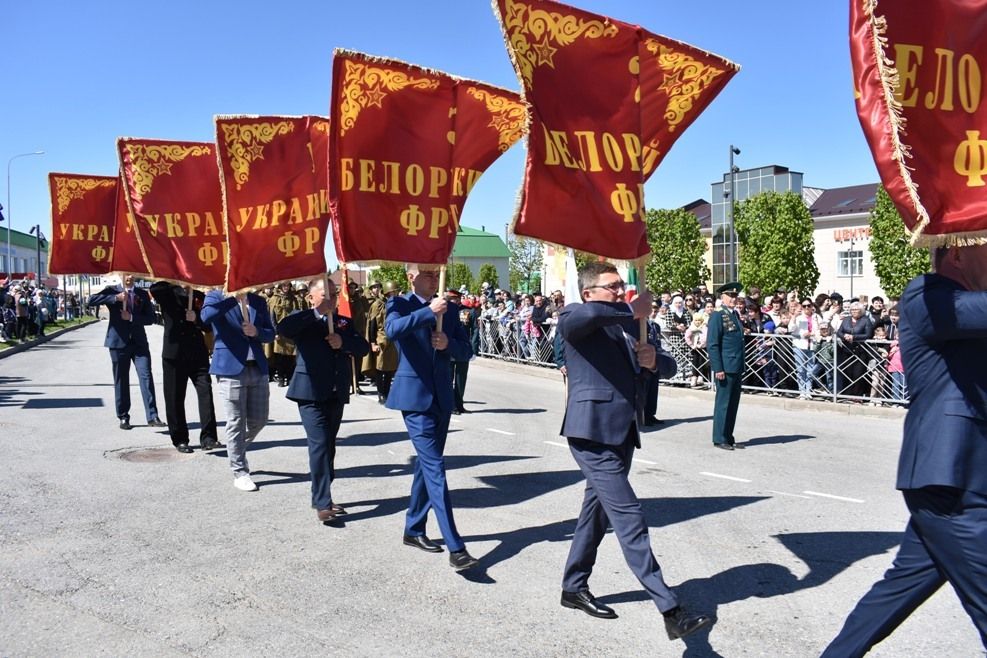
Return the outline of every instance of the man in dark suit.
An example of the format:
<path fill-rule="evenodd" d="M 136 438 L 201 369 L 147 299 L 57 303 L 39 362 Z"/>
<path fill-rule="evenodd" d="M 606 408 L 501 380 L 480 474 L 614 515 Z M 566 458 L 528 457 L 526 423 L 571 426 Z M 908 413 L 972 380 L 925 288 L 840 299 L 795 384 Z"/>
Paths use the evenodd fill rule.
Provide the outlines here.
<path fill-rule="evenodd" d="M 893 565 L 853 609 L 841 631 L 822 655 L 832 658 L 860 657 L 889 634 L 948 580 L 987 646 L 987 291 L 987 245 L 967 247 L 938 248 L 934 252 L 936 273 L 919 276 L 909 283 L 901 296 L 899 334 L 901 354 L 908 377 L 910 404 L 905 423 L 896 486 L 902 492 L 911 517 Z"/>
<path fill-rule="evenodd" d="M 392 297 L 387 303 L 385 325 L 387 337 L 398 344 L 399 363 L 386 403 L 387 408 L 401 410 L 412 442 L 417 453 L 403 543 L 428 552 L 441 552 L 441 548 L 425 535 L 428 510 L 433 510 L 442 535 L 450 552 L 449 563 L 457 572 L 475 566 L 478 562 L 468 552 L 455 525 L 445 472 L 444 451 L 453 404 L 450 359 L 467 360 L 471 353 L 468 339 L 458 318 L 458 307 L 435 295 L 438 288 L 438 266 L 412 265 L 408 267 L 408 278 L 412 291 L 406 295 Z M 437 318 L 443 316 L 442 330 L 437 330 Z"/>
<path fill-rule="evenodd" d="M 312 309 L 296 311 L 278 322 L 277 334 L 294 341 L 297 354 L 296 365 L 286 396 L 298 405 L 301 420 L 306 432 L 311 476 L 311 500 L 319 521 L 326 524 L 347 513 L 343 507 L 334 503 L 330 488 L 335 476 L 334 463 L 337 436 L 345 406 L 349 401 L 353 359 L 357 362 L 370 351 L 368 342 L 356 332 L 350 318 L 336 314 L 337 294 L 334 282 L 318 277 L 310 282 L 307 299 Z M 330 332 L 329 321 L 333 324 Z"/>
<path fill-rule="evenodd" d="M 475 325 L 475 317 L 473 309 L 461 305 L 461 294 L 458 290 L 451 288 L 446 291 L 446 299 L 457 306 L 459 310 L 457 314 L 449 317 L 451 321 L 458 322 L 462 325 L 467 338 L 470 344 L 470 357 L 465 360 L 460 360 L 454 357 L 451 359 L 452 379 L 454 398 L 454 406 L 452 413 L 458 415 L 468 412 L 464 405 L 465 391 L 472 351 L 471 323 Z"/>
<path fill-rule="evenodd" d="M 741 286 L 737 281 L 721 285 L 717 290 L 721 300 L 721 307 L 710 315 L 707 331 L 707 349 L 716 390 L 715 394 L 712 439 L 714 447 L 726 450 L 742 449 L 746 446 L 735 442 L 734 431 L 745 367 L 745 345 L 743 325 L 735 307 Z"/>
<path fill-rule="evenodd" d="M 130 430 L 130 390 L 129 385 L 130 365 L 132 361 L 137 372 L 148 426 L 164 427 L 157 410 L 148 341 L 144 327 L 155 322 L 155 314 L 148 292 L 134 286 L 134 276 L 129 274 L 124 276 L 122 285 L 111 285 L 92 295 L 87 302 L 89 306 L 107 305 L 110 315 L 104 346 L 109 349 L 112 362 L 116 411 L 120 428 Z"/>
<path fill-rule="evenodd" d="M 205 295 L 197 291 L 192 294 L 193 306 L 189 307 L 189 292 L 183 287 L 161 280 L 151 286 L 150 293 L 161 309 L 164 326 L 162 353 L 163 387 L 167 423 L 173 444 L 179 452 L 188 453 L 194 452 L 189 445 L 189 433 L 185 411 L 186 386 L 190 380 L 196 392 L 198 402 L 200 425 L 199 439 L 201 450 L 211 450 L 221 447 L 217 437 L 217 428 L 209 370 L 209 356 L 202 331 L 206 327 L 199 316 Z"/>
<path fill-rule="evenodd" d="M 613 619 L 618 615 L 592 597 L 588 584 L 599 546 L 610 523 L 630 568 L 662 613 L 669 639 L 682 638 L 712 623 L 710 617 L 686 613 L 664 580 L 651 548 L 644 512 L 628 480 L 635 447 L 641 447 L 637 420 L 645 384 L 641 371 L 654 371 L 666 378 L 675 374 L 675 358 L 650 343 L 638 344 L 638 320 L 649 316 L 652 294 L 644 292 L 629 303 L 617 301 L 626 286 L 613 265 L 606 262 L 592 262 L 580 269 L 578 278 L 583 304 L 566 304 L 559 315 L 558 331 L 563 335 L 568 382 L 566 411 L 561 434 L 567 437 L 571 452 L 586 480 L 585 495 L 563 576 L 561 604 L 600 618 Z"/>
<path fill-rule="evenodd" d="M 234 487 L 241 491 L 256 491 L 257 487 L 251 478 L 246 456 L 247 447 L 266 424 L 269 410 L 269 391 L 268 364 L 262 344 L 273 342 L 275 333 L 266 301 L 254 293 L 225 296 L 218 290 L 212 290 L 206 295 L 201 314 L 202 321 L 213 325 L 214 347 L 210 373 L 217 376 L 217 385 L 225 404 L 227 449 L 234 478 Z"/>

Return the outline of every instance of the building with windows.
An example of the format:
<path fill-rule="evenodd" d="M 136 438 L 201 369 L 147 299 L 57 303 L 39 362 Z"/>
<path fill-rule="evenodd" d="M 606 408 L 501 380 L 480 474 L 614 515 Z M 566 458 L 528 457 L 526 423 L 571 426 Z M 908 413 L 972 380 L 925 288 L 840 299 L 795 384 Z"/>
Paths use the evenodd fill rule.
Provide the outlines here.
<path fill-rule="evenodd" d="M 39 264 L 39 246 L 38 239 L 32 234 L 25 233 L 15 230 L 10 231 L 10 264 L 8 264 L 8 257 L 7 246 L 8 236 L 6 227 L 0 227 L 0 276 L 6 278 L 10 272 L 16 278 L 24 278 L 25 274 L 31 273 L 45 277 L 48 272 L 48 244 L 46 240 L 41 240 L 40 251 L 40 268 Z"/>
<path fill-rule="evenodd" d="M 736 279 L 736 233 L 733 229 L 733 206 L 762 192 L 771 191 L 782 193 L 791 192 L 803 195 L 803 174 L 778 165 L 769 166 L 723 173 L 722 181 L 711 183 L 710 219 L 712 235 L 711 248 L 711 289 Z"/>
<path fill-rule="evenodd" d="M 509 275 L 509 266 L 510 252 L 500 235 L 460 225 L 455 244 L 450 259 L 450 265 L 457 263 L 465 263 L 469 268 L 474 278 L 478 276 L 480 268 L 483 264 L 488 263 L 494 266 L 497 272 L 499 286 L 507 286 L 510 280 Z M 477 290 L 482 282 L 476 281 Z"/>

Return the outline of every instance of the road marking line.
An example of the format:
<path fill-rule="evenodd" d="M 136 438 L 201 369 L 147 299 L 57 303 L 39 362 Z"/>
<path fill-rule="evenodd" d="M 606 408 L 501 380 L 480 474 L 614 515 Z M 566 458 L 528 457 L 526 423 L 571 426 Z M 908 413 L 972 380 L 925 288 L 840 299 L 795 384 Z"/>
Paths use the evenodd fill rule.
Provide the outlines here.
<path fill-rule="evenodd" d="M 809 491 L 803 491 L 803 493 L 812 496 L 822 497 L 837 500 L 848 502 L 859 503 L 865 503 L 865 501 L 858 499 L 845 497 L 829 494 L 819 492 Z"/>
<path fill-rule="evenodd" d="M 501 430 L 493 428 L 487 428 L 487 430 L 493 432 L 501 434 L 506 435 L 514 436 L 515 434 L 511 432 Z"/>
<path fill-rule="evenodd" d="M 772 490 L 766 490 L 770 493 L 780 495 L 800 498 L 807 499 L 811 499 L 811 496 L 807 496 L 803 495 L 784 492 Z"/>
<path fill-rule="evenodd" d="M 734 481 L 746 483 L 752 482 L 751 480 L 730 476 L 708 472 L 700 472 L 701 475 L 705 475 L 711 477 L 724 479 Z"/>
<path fill-rule="evenodd" d="M 387 452 L 392 455 L 396 456 L 396 453 L 393 451 L 388 449 Z"/>
<path fill-rule="evenodd" d="M 550 445 L 564 448 L 568 448 L 569 447 L 567 444 L 563 444 L 558 442 L 548 441 L 544 441 L 544 443 Z"/>
<path fill-rule="evenodd" d="M 650 465 L 657 465 L 657 463 L 655 462 L 650 461 L 638 458 L 632 458 L 632 461 Z"/>

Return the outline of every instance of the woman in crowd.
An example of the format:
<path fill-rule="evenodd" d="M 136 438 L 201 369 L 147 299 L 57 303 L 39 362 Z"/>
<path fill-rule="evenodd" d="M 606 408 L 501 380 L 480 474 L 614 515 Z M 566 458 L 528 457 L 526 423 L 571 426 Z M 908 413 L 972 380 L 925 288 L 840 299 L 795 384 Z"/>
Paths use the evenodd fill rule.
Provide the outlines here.
<path fill-rule="evenodd" d="M 801 300 L 801 313 L 792 317 L 787 328 L 792 339 L 796 373 L 800 399 L 810 399 L 812 390 L 812 375 L 814 367 L 813 358 L 815 345 L 818 341 L 820 335 L 819 330 L 823 321 L 816 311 L 815 303 L 807 297 Z"/>
<path fill-rule="evenodd" d="M 685 342 L 684 333 L 692 322 L 692 315 L 686 307 L 682 296 L 677 295 L 672 300 L 671 305 L 664 316 L 665 336 L 669 346 L 669 350 L 675 358 L 678 366 L 676 380 L 684 381 L 691 369 L 689 350 Z"/>

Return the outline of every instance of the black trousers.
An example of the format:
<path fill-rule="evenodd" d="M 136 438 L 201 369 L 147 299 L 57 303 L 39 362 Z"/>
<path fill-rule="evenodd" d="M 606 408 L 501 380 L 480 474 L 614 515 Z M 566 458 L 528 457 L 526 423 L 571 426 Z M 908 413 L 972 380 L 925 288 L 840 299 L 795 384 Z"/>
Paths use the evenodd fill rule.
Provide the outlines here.
<path fill-rule="evenodd" d="M 469 361 L 451 361 L 452 381 L 456 408 L 461 410 L 464 406 L 464 397 L 469 365 Z"/>
<path fill-rule="evenodd" d="M 188 382 L 191 381 L 195 389 L 198 401 L 200 428 L 199 438 L 200 446 L 204 442 L 213 442 L 218 440 L 216 419 L 214 408 L 208 361 L 191 361 L 183 359 L 162 358 L 163 376 L 163 384 L 166 418 L 171 439 L 175 446 L 189 442 L 189 433 L 185 410 L 185 402 Z"/>

